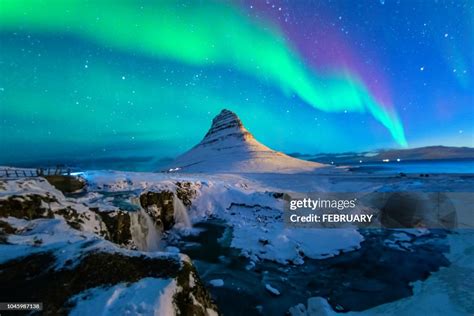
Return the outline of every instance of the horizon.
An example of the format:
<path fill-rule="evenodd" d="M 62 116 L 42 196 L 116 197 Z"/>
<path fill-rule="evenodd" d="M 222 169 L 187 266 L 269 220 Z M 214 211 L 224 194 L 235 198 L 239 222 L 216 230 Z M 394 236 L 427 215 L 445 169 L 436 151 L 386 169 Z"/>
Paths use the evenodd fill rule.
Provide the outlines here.
<path fill-rule="evenodd" d="M 74 159 L 50 159 L 30 160 L 2 163 L 0 163 L 0 167 L 27 168 L 39 168 L 37 167 L 49 168 L 59 166 L 63 166 L 88 170 L 103 170 L 134 171 L 143 172 L 158 171 L 159 169 L 171 164 L 175 159 L 189 150 L 194 147 L 192 147 L 175 157 L 158 158 L 153 156 L 119 157 L 107 157 L 95 158 L 97 157 Z M 390 148 L 367 151 L 351 152 L 320 152 L 318 153 L 282 152 L 289 156 L 304 160 L 311 158 L 314 159 L 316 155 L 321 159 L 341 155 L 353 155 L 352 159 L 356 159 L 360 155 L 371 153 L 378 154 L 401 150 L 405 151 L 434 147 L 441 147 L 459 149 L 474 149 L 474 147 L 464 146 L 455 146 L 436 145 L 432 146 L 427 146 L 401 149 L 397 148 Z M 437 161 L 458 161 L 473 160 L 474 157 L 447 158 L 439 158 L 433 160 Z M 429 159 L 404 159 L 400 162 L 429 161 Z M 373 160 L 368 160 L 363 163 L 371 164 L 377 162 Z M 355 164 L 359 162 L 354 160 L 355 161 L 351 162 Z M 351 163 L 346 161 L 342 163 Z"/>

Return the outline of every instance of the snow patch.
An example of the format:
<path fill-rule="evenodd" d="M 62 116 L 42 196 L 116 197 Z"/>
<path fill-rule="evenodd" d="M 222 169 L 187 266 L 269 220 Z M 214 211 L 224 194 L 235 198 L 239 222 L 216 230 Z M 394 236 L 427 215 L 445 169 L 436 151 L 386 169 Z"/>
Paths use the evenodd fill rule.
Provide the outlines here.
<path fill-rule="evenodd" d="M 177 290 L 176 281 L 168 279 L 145 278 L 135 283 L 130 284 L 122 283 L 108 288 L 102 287 L 87 290 L 75 296 L 70 300 L 77 305 L 71 310 L 70 315 L 74 316 L 87 315 L 101 315 L 105 316 L 126 315 L 175 315 L 175 308 L 173 304 L 173 296 Z"/>
<path fill-rule="evenodd" d="M 212 286 L 217 287 L 222 287 L 224 285 L 224 281 L 221 279 L 212 279 L 214 280 L 210 280 L 209 282 Z"/>

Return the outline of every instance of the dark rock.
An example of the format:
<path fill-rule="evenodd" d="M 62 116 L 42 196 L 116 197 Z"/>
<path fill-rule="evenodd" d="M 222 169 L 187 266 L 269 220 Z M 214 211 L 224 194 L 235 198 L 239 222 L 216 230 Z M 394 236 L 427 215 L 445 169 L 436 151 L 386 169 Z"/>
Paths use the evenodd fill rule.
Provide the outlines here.
<path fill-rule="evenodd" d="M 83 213 L 79 213 L 74 209 L 70 207 L 66 207 L 68 208 L 61 209 L 56 211 L 55 213 L 62 216 L 71 227 L 75 229 L 80 230 L 81 229 L 81 225 L 87 220 L 89 220 L 88 214 Z"/>
<path fill-rule="evenodd" d="M 263 245 L 264 246 L 270 243 L 267 239 L 263 238 L 260 238 L 259 241 L 259 243 Z"/>
<path fill-rule="evenodd" d="M 123 282 L 136 282 L 143 278 L 149 277 L 158 278 L 176 278 L 179 285 L 183 290 L 175 295 L 176 304 L 182 315 L 205 315 L 202 307 L 216 309 L 214 305 L 191 264 L 176 258 L 151 258 L 144 256 L 128 256 L 118 253 L 95 252 L 84 255 L 74 268 L 57 270 L 53 269 L 57 258 L 52 252 L 42 252 L 6 262 L 0 265 L 0 296 L 7 301 L 23 301 L 27 298 L 32 301 L 42 301 L 45 307 L 44 315 L 66 315 L 75 303 L 68 300 L 73 296 L 85 290 L 100 286 L 111 286 Z M 191 293 L 202 306 L 193 304 Z M 189 284 L 191 275 L 195 282 L 194 288 Z"/>
<path fill-rule="evenodd" d="M 208 315 L 207 309 L 217 310 L 216 306 L 212 300 L 208 292 L 198 276 L 197 272 L 193 265 L 188 262 L 184 262 L 181 272 L 177 278 L 177 284 L 182 290 L 174 295 L 174 301 L 178 309 L 180 315 L 204 316 Z M 191 277 L 194 282 L 194 287 L 190 283 Z M 200 305 L 195 304 L 194 297 L 199 304 Z"/>
<path fill-rule="evenodd" d="M 130 228 L 131 222 L 129 213 L 124 211 L 111 211 L 113 212 L 96 211 L 97 215 L 101 218 L 107 228 L 107 239 L 119 245 L 125 246 L 130 244 L 132 238 Z"/>
<path fill-rule="evenodd" d="M 272 196 L 277 199 L 282 199 L 284 197 L 284 193 L 278 192 L 274 192 L 273 191 Z"/>
<path fill-rule="evenodd" d="M 42 202 L 49 203 L 57 201 L 53 198 L 48 196 L 36 195 L 30 195 L 28 196 L 12 196 L 7 199 L 0 200 L 0 217 L 6 217 L 10 216 L 22 219 L 24 219 L 51 218 L 54 216 L 51 210 L 43 207 Z"/>
<path fill-rule="evenodd" d="M 146 192 L 140 196 L 140 204 L 150 216 L 153 220 L 158 226 L 162 226 L 165 231 L 172 228 L 175 223 L 174 218 L 174 207 L 173 205 L 174 193 L 170 191 L 164 191 L 158 192 Z"/>
<path fill-rule="evenodd" d="M 17 231 L 16 229 L 6 222 L 0 220 L 0 244 L 8 244 L 8 235 L 13 234 Z"/>
<path fill-rule="evenodd" d="M 197 193 L 195 189 L 191 186 L 194 185 L 190 182 L 176 182 L 176 186 L 177 186 L 176 190 L 176 194 L 178 198 L 182 201 L 184 205 L 188 207 L 192 205 L 192 200 L 196 197 Z"/>
<path fill-rule="evenodd" d="M 43 177 L 52 185 L 58 190 L 64 193 L 71 193 L 79 191 L 85 188 L 86 184 L 85 180 L 81 178 L 73 176 L 63 175 L 51 175 Z"/>

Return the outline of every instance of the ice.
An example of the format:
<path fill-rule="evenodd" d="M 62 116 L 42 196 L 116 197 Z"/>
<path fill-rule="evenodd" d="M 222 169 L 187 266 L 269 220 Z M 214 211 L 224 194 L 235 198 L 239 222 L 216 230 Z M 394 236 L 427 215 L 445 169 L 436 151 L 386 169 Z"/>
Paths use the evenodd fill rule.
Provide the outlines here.
<path fill-rule="evenodd" d="M 224 281 L 221 279 L 214 279 L 208 282 L 210 283 L 210 284 L 215 287 L 220 287 L 224 286 Z"/>
<path fill-rule="evenodd" d="M 265 286 L 266 290 L 270 292 L 272 294 L 276 296 L 279 296 L 280 295 L 280 291 L 269 284 L 266 284 Z"/>

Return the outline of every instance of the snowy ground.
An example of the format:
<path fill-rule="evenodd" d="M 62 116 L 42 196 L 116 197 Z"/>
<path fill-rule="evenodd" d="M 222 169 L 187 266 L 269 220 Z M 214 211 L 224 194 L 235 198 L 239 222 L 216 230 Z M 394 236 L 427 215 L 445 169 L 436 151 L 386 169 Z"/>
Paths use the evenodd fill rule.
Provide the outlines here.
<path fill-rule="evenodd" d="M 190 214 L 194 223 L 212 215 L 223 219 L 233 226 L 233 237 L 231 246 L 240 249 L 243 255 L 255 261 L 266 259 L 284 263 L 291 262 L 295 264 L 304 263 L 299 253 L 303 253 L 310 258 L 322 258 L 358 248 L 363 237 L 354 229 L 332 230 L 299 229 L 295 230 L 284 228 L 280 217 L 282 206 L 281 201 L 276 200 L 270 195 L 274 192 L 313 192 L 318 191 L 341 192 L 362 191 L 366 192 L 405 191 L 424 191 L 469 192 L 473 189 L 474 179 L 471 175 L 441 174 L 433 174 L 428 178 L 422 178 L 415 174 L 409 174 L 403 178 L 398 175 L 357 174 L 349 173 L 343 168 L 324 169 L 312 173 L 294 174 L 216 174 L 212 175 L 194 174 L 149 174 L 88 172 L 84 175 L 93 186 L 102 188 L 107 184 L 109 190 L 121 190 L 148 189 L 165 184 L 170 185 L 176 181 L 189 181 L 197 183 L 199 188 L 199 195 L 193 203 Z M 474 310 L 472 304 L 474 290 L 470 279 L 463 279 L 462 275 L 473 275 L 472 243 L 474 234 L 468 230 L 463 233 L 448 236 L 451 247 L 449 258 L 453 262 L 451 266 L 443 268 L 425 281 L 419 281 L 414 284 L 414 296 L 358 313 L 349 313 L 356 315 L 398 315 L 402 314 L 459 315 L 467 315 Z M 327 314 L 338 314 L 327 305 Z M 399 242 L 403 243 L 403 233 L 401 233 Z"/>
<path fill-rule="evenodd" d="M 282 263 L 292 262 L 302 264 L 301 253 L 310 258 L 322 258 L 337 254 L 342 251 L 357 249 L 363 238 L 355 229 L 301 229 L 297 230 L 286 228 L 282 220 L 282 214 L 284 206 L 284 200 L 274 198 L 273 193 L 288 192 L 288 188 L 282 188 L 273 186 L 274 179 L 281 179 L 282 175 L 277 175 L 266 181 L 246 175 L 228 174 L 214 175 L 192 174 L 154 174 L 92 171 L 83 174 L 92 189 L 112 191 L 157 190 L 165 188 L 173 188 L 175 181 L 192 181 L 198 193 L 189 212 L 192 221 L 197 222 L 211 216 L 225 220 L 234 228 L 232 246 L 242 250 L 242 254 L 255 260 L 265 259 L 272 260 Z M 300 179 L 306 175 L 296 176 L 285 184 L 292 183 L 300 186 Z M 311 174 L 311 183 L 319 183 L 318 173 Z M 317 186 L 322 189 L 326 180 L 321 177 L 321 184 Z"/>
<path fill-rule="evenodd" d="M 192 188 L 197 192 L 188 211 L 191 222 L 196 223 L 210 218 L 222 220 L 232 227 L 231 246 L 253 263 L 267 260 L 281 264 L 303 265 L 305 259 L 322 259 L 358 249 L 364 238 L 357 229 L 288 229 L 283 223 L 282 216 L 284 201 L 274 196 L 280 193 L 302 192 L 407 191 L 451 191 L 468 192 L 473 190 L 474 178 L 470 175 L 432 175 L 428 178 L 412 174 L 402 177 L 395 174 L 353 174 L 342 168 L 321 168 L 314 172 L 295 174 L 190 174 L 168 173 L 142 173 L 111 171 L 87 171 L 80 174 L 88 183 L 87 193 L 68 198 L 45 182 L 34 179 L 25 179 L 0 182 L 0 199 L 16 196 L 35 194 L 52 197 L 58 201 L 47 206 L 53 210 L 72 207 L 87 218 L 82 225 L 82 231 L 71 230 L 62 219 L 38 219 L 30 221 L 9 217 L 3 220 L 24 233 L 12 236 L 9 245 L 0 245 L 0 263 L 45 249 L 56 251 L 58 268 L 68 261 L 74 261 L 80 253 L 97 249 L 102 251 L 121 252 L 131 256 L 142 253 L 121 248 L 98 237 L 97 233 L 102 229 L 101 224 L 88 210 L 93 207 L 109 211 L 120 209 L 110 194 L 117 193 L 137 196 L 144 192 L 166 190 L 176 191 L 176 182 L 190 182 Z M 361 313 L 365 315 L 387 315 L 420 313 L 434 315 L 464 315 L 473 311 L 472 300 L 473 251 L 472 247 L 474 233 L 468 231 L 449 236 L 451 266 L 443 268 L 425 281 L 415 283 L 414 296 L 379 306 Z M 117 284 L 112 287 L 91 289 L 75 297 L 78 303 L 72 314 L 76 315 L 95 314 L 111 315 L 116 314 L 147 315 L 157 310 L 166 311 L 170 308 L 170 293 L 176 292 L 176 285 L 172 279 L 143 279 L 133 284 Z M 402 231 L 395 241 L 387 241 L 387 247 L 399 247 L 407 242 L 407 250 L 411 241 Z M 159 252 L 147 252 L 146 256 L 164 256 Z M 191 229 L 183 228 L 180 233 L 193 233 Z M 41 239 L 41 247 L 34 246 L 37 239 Z M 326 312 L 332 314 L 337 313 L 327 306 Z M 175 251 L 169 256 L 180 256 Z"/>

